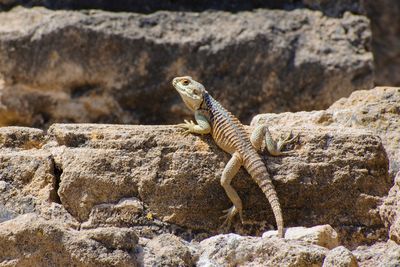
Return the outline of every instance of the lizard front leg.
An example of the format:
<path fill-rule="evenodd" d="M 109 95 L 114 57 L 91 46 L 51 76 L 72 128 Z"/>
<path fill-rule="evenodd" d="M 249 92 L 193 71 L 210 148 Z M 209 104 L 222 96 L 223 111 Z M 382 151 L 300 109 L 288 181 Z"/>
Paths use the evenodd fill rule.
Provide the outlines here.
<path fill-rule="evenodd" d="M 286 138 L 275 141 L 271 135 L 270 131 L 266 125 L 258 125 L 253 131 L 251 135 L 250 140 L 254 148 L 258 151 L 262 150 L 261 149 L 264 138 L 265 138 L 265 142 L 266 148 L 270 154 L 274 156 L 287 155 L 291 153 L 291 151 L 283 152 L 281 151 L 284 145 L 285 145 L 294 141 L 298 136 L 299 135 L 297 135 L 292 138 L 291 137 L 292 133 L 290 132 Z"/>
<path fill-rule="evenodd" d="M 195 119 L 197 123 L 196 125 L 193 121 L 189 121 L 185 120 L 184 119 L 185 123 L 179 124 L 176 126 L 186 129 L 183 133 L 186 135 L 190 133 L 203 134 L 209 134 L 211 131 L 211 127 L 206 117 L 199 112 L 197 110 L 195 113 Z"/>
<path fill-rule="evenodd" d="M 238 153 L 234 153 L 231 158 L 226 165 L 223 171 L 221 179 L 221 184 L 230 200 L 232 201 L 233 205 L 230 209 L 225 210 L 226 215 L 220 217 L 225 219 L 225 220 L 221 227 L 227 225 L 229 229 L 232 220 L 237 213 L 239 213 L 240 218 L 243 224 L 242 208 L 243 209 L 242 201 L 234 188 L 232 187 L 231 182 L 233 178 L 239 170 L 242 164 L 242 160 Z"/>

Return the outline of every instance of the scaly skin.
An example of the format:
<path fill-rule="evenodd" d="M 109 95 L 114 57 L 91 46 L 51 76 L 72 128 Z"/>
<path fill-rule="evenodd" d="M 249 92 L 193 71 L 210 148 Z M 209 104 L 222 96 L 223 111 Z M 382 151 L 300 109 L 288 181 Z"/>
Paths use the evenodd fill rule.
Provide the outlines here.
<path fill-rule="evenodd" d="M 177 125 L 185 129 L 185 134 L 193 133 L 200 134 L 211 134 L 214 140 L 219 147 L 233 156 L 224 168 L 221 179 L 221 183 L 227 195 L 233 204 L 232 208 L 225 211 L 226 215 L 221 217 L 226 219 L 223 224 L 230 226 L 232 219 L 238 213 L 243 224 L 242 207 L 242 201 L 235 190 L 231 185 L 231 181 L 242 165 L 245 168 L 265 194 L 272 208 L 276 221 L 279 237 L 284 237 L 284 226 L 281 209 L 277 195 L 266 168 L 262 160 L 257 151 L 261 150 L 262 144 L 265 137 L 265 144 L 271 155 L 276 156 L 289 153 L 280 151 L 283 145 L 293 141 L 296 137 L 289 140 L 290 135 L 283 141 L 275 142 L 272 138 L 266 126 L 258 126 L 251 135 L 250 140 L 244 127 L 237 118 L 225 109 L 214 99 L 208 94 L 203 85 L 188 76 L 174 78 L 172 84 L 181 96 L 187 107 L 191 109 L 194 113 L 197 124 L 192 121 L 187 121 L 183 124 Z"/>

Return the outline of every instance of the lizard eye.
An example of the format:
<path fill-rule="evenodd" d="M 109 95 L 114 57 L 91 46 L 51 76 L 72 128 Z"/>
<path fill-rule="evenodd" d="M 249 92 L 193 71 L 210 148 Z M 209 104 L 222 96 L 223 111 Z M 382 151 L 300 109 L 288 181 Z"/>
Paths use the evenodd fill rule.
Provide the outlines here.
<path fill-rule="evenodd" d="M 186 79 L 182 81 L 182 84 L 185 86 L 189 85 L 190 81 L 189 83 L 189 80 Z"/>

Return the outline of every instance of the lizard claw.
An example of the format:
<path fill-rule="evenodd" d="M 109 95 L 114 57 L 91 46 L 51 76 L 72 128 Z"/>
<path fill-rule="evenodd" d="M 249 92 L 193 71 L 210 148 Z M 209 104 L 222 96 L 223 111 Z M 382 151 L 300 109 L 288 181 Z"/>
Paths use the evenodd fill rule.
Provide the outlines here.
<path fill-rule="evenodd" d="M 225 220 L 221 226 L 221 228 L 222 228 L 226 226 L 229 228 L 230 228 L 232 221 L 234 217 L 238 212 L 241 220 L 243 224 L 243 221 L 242 212 L 237 210 L 235 206 L 232 206 L 232 207 L 223 211 L 226 214 L 220 217 L 220 219 L 225 219 Z"/>
<path fill-rule="evenodd" d="M 191 133 L 193 128 L 194 128 L 196 124 L 191 120 L 190 123 L 188 120 L 184 120 L 185 123 L 178 124 L 177 126 L 186 130 L 183 132 L 183 136 L 184 134 L 185 136 Z"/>

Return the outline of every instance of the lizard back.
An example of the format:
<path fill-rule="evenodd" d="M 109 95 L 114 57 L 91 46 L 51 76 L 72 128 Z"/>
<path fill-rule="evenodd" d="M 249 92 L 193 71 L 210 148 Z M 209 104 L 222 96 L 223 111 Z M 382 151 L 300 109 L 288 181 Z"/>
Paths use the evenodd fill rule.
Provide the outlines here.
<path fill-rule="evenodd" d="M 283 221 L 281 209 L 276 191 L 268 173 L 267 169 L 260 156 L 250 142 L 248 134 L 240 121 L 232 114 L 228 111 L 217 101 L 206 92 L 205 91 L 202 109 L 203 113 L 208 119 L 211 126 L 211 135 L 218 146 L 225 151 L 231 154 L 238 152 L 242 160 L 242 164 L 266 196 L 271 206 L 277 223 L 279 236 L 283 236 Z"/>

